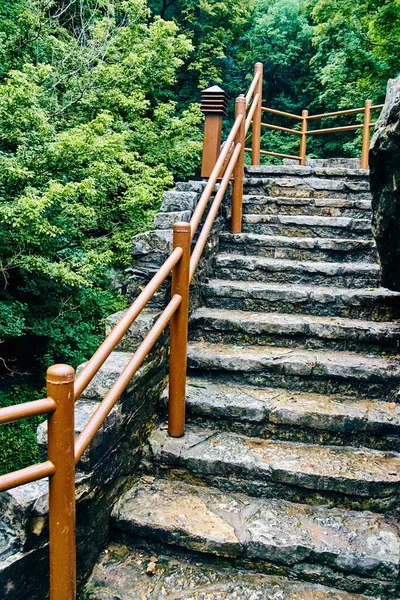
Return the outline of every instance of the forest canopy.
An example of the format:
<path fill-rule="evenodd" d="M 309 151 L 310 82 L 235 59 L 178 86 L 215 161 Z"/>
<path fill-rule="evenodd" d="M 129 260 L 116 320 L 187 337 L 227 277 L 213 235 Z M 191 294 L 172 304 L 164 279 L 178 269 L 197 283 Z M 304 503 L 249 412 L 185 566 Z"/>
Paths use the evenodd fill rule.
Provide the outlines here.
<path fill-rule="evenodd" d="M 248 86 L 255 61 L 264 63 L 264 100 L 269 106 L 300 113 L 303 108 L 318 112 L 362 105 L 367 97 L 382 103 L 388 78 L 399 74 L 400 0 L 123 0 L 3 0 L 0 6 L 0 358 L 0 405 L 29 399 L 29 391 L 43 382 L 45 368 L 55 362 L 68 362 L 74 366 L 87 359 L 101 341 L 103 317 L 124 307 L 125 301 L 115 283 L 130 263 L 131 236 L 150 227 L 164 190 L 172 187 L 174 182 L 199 172 L 203 120 L 198 103 L 201 88 L 214 83 L 221 84 L 233 99 Z M 353 134 L 313 140 L 308 150 L 315 155 L 355 156 L 359 154 L 359 142 Z M 262 139 L 266 148 L 293 153 L 297 141 L 271 132 Z M 4 428 L 0 442 L 15 434 Z"/>

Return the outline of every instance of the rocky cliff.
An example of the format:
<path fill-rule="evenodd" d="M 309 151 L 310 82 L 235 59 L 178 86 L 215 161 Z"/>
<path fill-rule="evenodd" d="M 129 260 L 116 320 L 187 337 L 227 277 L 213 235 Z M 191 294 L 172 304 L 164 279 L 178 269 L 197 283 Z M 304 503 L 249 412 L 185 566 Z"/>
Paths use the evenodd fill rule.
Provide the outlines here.
<path fill-rule="evenodd" d="M 372 196 L 373 230 L 376 241 L 382 269 L 382 282 L 385 287 L 394 290 L 400 290 L 400 77 L 388 81 L 385 104 L 375 128 L 370 150 L 370 175 Z"/>

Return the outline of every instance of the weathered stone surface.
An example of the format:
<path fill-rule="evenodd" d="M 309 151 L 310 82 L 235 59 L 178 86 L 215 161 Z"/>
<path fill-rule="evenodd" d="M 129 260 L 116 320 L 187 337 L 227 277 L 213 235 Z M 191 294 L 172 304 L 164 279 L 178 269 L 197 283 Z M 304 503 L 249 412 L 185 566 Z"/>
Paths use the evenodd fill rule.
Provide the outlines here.
<path fill-rule="evenodd" d="M 157 554 L 157 568 L 153 578 L 146 575 L 146 567 L 153 553 L 140 550 L 136 550 L 121 544 L 113 543 L 105 550 L 91 576 L 81 600 L 109 600 L 118 598 L 120 600 L 368 600 L 366 596 L 341 591 L 323 586 L 291 581 L 283 577 L 270 576 L 233 569 L 225 565 L 220 566 L 186 558 L 178 558 Z"/>
<path fill-rule="evenodd" d="M 192 550 L 235 558 L 240 556 L 271 561 L 290 566 L 305 561 L 315 562 L 362 576 L 380 579 L 396 580 L 399 573 L 400 557 L 400 537 L 395 523 L 379 515 L 295 504 L 281 500 L 251 498 L 245 495 L 225 494 L 214 488 L 205 488 L 184 483 L 155 480 L 150 484 L 138 483 L 117 502 L 112 513 L 115 527 L 134 536 L 157 539 L 172 545 L 188 548 Z"/>
<path fill-rule="evenodd" d="M 271 313 L 242 311 L 212 308 L 200 308 L 191 315 L 191 339 L 234 344 L 249 344 L 316 349 L 343 350 L 360 352 L 364 351 L 375 354 L 399 355 L 400 324 L 389 322 L 378 322 L 319 316 L 310 316 L 298 314 Z"/>
<path fill-rule="evenodd" d="M 161 212 L 157 213 L 154 219 L 154 227 L 161 230 L 172 229 L 174 224 L 178 222 L 189 222 L 192 212 L 187 210 L 181 210 L 183 211 L 169 212 Z"/>
<path fill-rule="evenodd" d="M 161 313 L 148 309 L 144 309 L 129 328 L 117 347 L 118 350 L 135 350 L 143 340 L 154 324 Z M 108 336 L 113 329 L 126 312 L 126 310 L 109 315 L 105 320 L 106 335 Z"/>
<path fill-rule="evenodd" d="M 347 352 L 321 352 L 286 348 L 251 346 L 234 346 L 201 342 L 191 342 L 188 347 L 188 367 L 201 372 L 217 372 L 226 380 L 227 372 L 231 381 L 254 384 L 262 386 L 286 387 L 292 389 L 324 393 L 335 393 L 357 395 L 365 397 L 396 398 L 396 389 L 400 382 L 400 365 L 398 360 L 373 357 Z"/>
<path fill-rule="evenodd" d="M 243 208 L 244 214 L 267 214 L 274 215 L 278 214 L 287 215 L 309 215 L 329 217 L 344 217 L 360 219 L 370 219 L 371 215 L 371 202 L 368 200 L 357 200 L 321 198 L 309 198 L 275 197 L 253 194 L 245 194 L 243 197 Z"/>
<path fill-rule="evenodd" d="M 399 164 L 400 142 L 400 77 L 388 81 L 385 103 L 375 127 L 370 149 L 370 165 L 373 219 L 373 228 L 382 267 L 382 281 L 385 286 L 391 289 L 400 290 L 400 175 Z"/>
<path fill-rule="evenodd" d="M 359 288 L 377 287 L 379 280 L 379 269 L 377 265 L 366 263 L 342 263 L 303 261 L 277 260 L 265 257 L 238 255 L 240 254 L 219 254 L 215 261 L 215 276 L 221 279 L 263 281 L 279 283 L 315 284 L 313 285 Z"/>
<path fill-rule="evenodd" d="M 369 219 L 355 219 L 340 217 L 312 216 L 306 215 L 293 215 L 247 214 L 243 214 L 243 232 L 254 233 L 269 235 L 282 235 L 298 237 L 302 236 L 315 237 L 355 239 L 364 238 L 369 239 L 371 236 L 371 224 Z"/>
<path fill-rule="evenodd" d="M 346 317 L 367 319 L 373 321 L 386 321 L 400 317 L 400 294 L 383 288 L 357 289 L 348 289 L 307 285 L 282 284 L 248 281 L 240 281 L 212 279 L 204 287 L 204 293 L 206 305 L 214 308 L 221 307 L 233 309 L 271 312 L 275 311 L 279 312 Z"/>
<path fill-rule="evenodd" d="M 390 454 L 374 450 L 324 446 L 251 438 L 227 432 L 190 427 L 184 438 L 168 438 L 165 429 L 159 429 L 150 437 L 155 460 L 174 469 L 186 469 L 190 475 L 209 484 L 215 478 L 221 488 L 221 480 L 225 481 L 224 488 L 242 490 L 247 489 L 251 495 L 299 500 L 307 492 L 314 502 L 326 503 L 326 491 L 343 497 L 342 505 L 355 506 L 396 506 L 400 493 L 400 455 L 395 453 Z M 258 482 L 252 494 L 250 482 Z"/>
<path fill-rule="evenodd" d="M 164 192 L 161 205 L 160 212 L 187 211 L 193 211 L 197 203 L 198 198 L 199 194 L 195 192 L 183 191 L 170 191 L 168 192 Z"/>
<path fill-rule="evenodd" d="M 220 252 L 225 253 L 263 256 L 276 259 L 303 260 L 322 262 L 372 262 L 376 264 L 377 257 L 375 245 L 373 240 L 355 239 L 356 240 L 343 239 L 272 236 L 262 234 L 246 233 L 234 234 L 223 231 L 220 235 Z"/>
<path fill-rule="evenodd" d="M 398 451 L 400 447 L 400 404 L 371 399 L 363 400 L 331 395 L 301 392 L 269 387 L 262 388 L 218 381 L 210 378 L 190 377 L 187 382 L 186 403 L 189 422 L 211 427 L 218 423 L 218 428 L 254 437 L 286 439 L 294 441 L 308 441 L 316 443 L 371 447 L 377 449 Z M 163 406 L 167 405 L 168 387 L 163 393 Z"/>

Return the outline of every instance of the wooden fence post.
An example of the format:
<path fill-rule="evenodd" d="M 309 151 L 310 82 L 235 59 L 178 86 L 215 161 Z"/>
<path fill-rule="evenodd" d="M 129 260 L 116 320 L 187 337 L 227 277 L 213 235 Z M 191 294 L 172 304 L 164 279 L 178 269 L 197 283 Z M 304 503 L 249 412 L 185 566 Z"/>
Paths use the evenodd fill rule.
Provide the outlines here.
<path fill-rule="evenodd" d="M 185 426 L 186 382 L 187 358 L 188 323 L 189 301 L 191 229 L 189 223 L 182 222 L 174 224 L 173 233 L 173 248 L 182 247 L 183 255 L 172 271 L 172 297 L 178 293 L 182 298 L 182 302 L 172 318 L 170 324 L 170 359 L 169 382 L 168 430 L 169 436 L 180 437 L 184 434 Z"/>
<path fill-rule="evenodd" d="M 241 233 L 242 227 L 242 213 L 243 191 L 244 169 L 245 128 L 246 114 L 246 100 L 243 94 L 236 99 L 235 110 L 235 118 L 242 114 L 242 121 L 234 140 L 236 146 L 239 142 L 241 145 L 241 150 L 234 169 L 233 174 L 234 179 L 232 193 L 231 233 Z"/>
<path fill-rule="evenodd" d="M 55 467 L 55 473 L 49 478 L 49 518 L 50 548 L 50 600 L 76 600 L 76 531 L 75 477 L 74 426 L 74 370 L 71 366 L 60 364 L 50 366 L 47 372 L 47 396 L 56 402 L 56 410 L 49 416 L 48 425 L 48 457 Z"/>
<path fill-rule="evenodd" d="M 302 133 L 300 141 L 300 165 L 305 167 L 306 163 L 306 158 L 307 136 L 308 123 L 307 119 L 308 115 L 308 110 L 302 110 L 302 120 L 301 131 Z"/>
<path fill-rule="evenodd" d="M 258 106 L 255 110 L 253 117 L 252 130 L 252 165 L 256 166 L 260 164 L 260 148 L 261 132 L 262 110 L 262 99 L 263 67 L 262 63 L 259 62 L 255 64 L 255 70 L 254 68 L 255 75 L 258 71 L 260 73 L 260 77 L 257 84 L 254 94 L 259 94 Z"/>
<path fill-rule="evenodd" d="M 362 143 L 362 151 L 360 165 L 360 169 L 368 169 L 369 164 L 369 156 L 370 134 L 371 112 L 372 101 L 367 99 L 365 103 L 364 116 L 363 132 Z"/>
<path fill-rule="evenodd" d="M 201 110 L 205 116 L 201 176 L 204 177 L 209 177 L 216 163 L 220 153 L 221 144 L 222 124 L 223 117 L 226 113 L 228 95 L 219 86 L 214 86 L 202 91 L 201 104 Z"/>

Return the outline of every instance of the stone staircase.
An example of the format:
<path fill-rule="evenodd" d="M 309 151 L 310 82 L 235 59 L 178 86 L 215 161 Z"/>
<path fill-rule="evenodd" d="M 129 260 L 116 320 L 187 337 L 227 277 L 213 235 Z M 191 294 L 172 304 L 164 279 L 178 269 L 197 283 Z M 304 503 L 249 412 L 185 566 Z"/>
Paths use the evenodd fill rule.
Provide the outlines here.
<path fill-rule="evenodd" d="M 400 383 L 399 338 L 400 294 L 379 287 L 379 268 L 370 225 L 370 200 L 368 175 L 364 170 L 314 165 L 310 167 L 252 167 L 246 169 L 243 234 L 221 233 L 213 272 L 201 289 L 202 304 L 191 316 L 188 358 L 187 433 L 182 439 L 169 439 L 163 418 L 151 436 L 139 479 L 118 500 L 112 514 L 114 540 L 100 558 L 83 595 L 90 600 L 130 599 L 253 600 L 394 600 L 400 598 L 400 529 L 397 515 L 400 493 L 400 410 L 397 394 Z M 161 401 L 160 414 L 165 415 L 167 389 Z"/>

